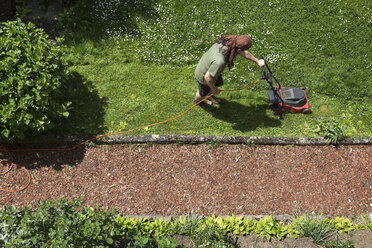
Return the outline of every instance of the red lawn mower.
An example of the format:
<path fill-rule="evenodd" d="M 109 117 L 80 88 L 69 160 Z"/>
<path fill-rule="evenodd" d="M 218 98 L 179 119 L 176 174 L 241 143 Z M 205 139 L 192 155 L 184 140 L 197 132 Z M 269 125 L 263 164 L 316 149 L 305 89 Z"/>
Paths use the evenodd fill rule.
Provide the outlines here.
<path fill-rule="evenodd" d="M 267 90 L 268 100 L 269 100 L 269 104 L 273 109 L 275 115 L 281 115 L 285 112 L 296 113 L 311 114 L 311 109 L 310 109 L 307 97 L 305 90 L 305 87 L 295 88 L 290 88 L 282 87 L 278 81 L 275 77 L 267 64 L 265 60 L 265 66 L 261 67 L 263 74 L 260 79 L 265 79 L 269 84 L 271 88 L 270 90 Z M 273 77 L 277 84 L 275 87 L 273 84 Z M 263 57 L 261 54 L 260 58 L 263 59 Z M 266 71 L 265 67 L 267 68 L 268 72 Z"/>

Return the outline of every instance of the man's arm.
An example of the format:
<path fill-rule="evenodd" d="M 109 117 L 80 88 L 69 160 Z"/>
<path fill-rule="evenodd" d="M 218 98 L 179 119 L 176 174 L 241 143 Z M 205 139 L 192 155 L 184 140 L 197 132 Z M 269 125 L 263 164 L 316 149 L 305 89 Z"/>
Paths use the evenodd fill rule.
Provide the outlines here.
<path fill-rule="evenodd" d="M 247 59 L 252 61 L 256 63 L 259 67 L 261 67 L 265 66 L 265 63 L 263 59 L 258 60 L 258 59 L 253 56 L 250 52 L 247 51 L 249 50 L 241 50 L 243 51 L 238 51 L 240 55 Z"/>
<path fill-rule="evenodd" d="M 208 86 L 211 88 L 213 95 L 218 95 L 221 91 L 220 89 L 213 84 L 213 79 L 209 72 L 207 70 L 207 72 L 204 77 L 206 81 Z"/>

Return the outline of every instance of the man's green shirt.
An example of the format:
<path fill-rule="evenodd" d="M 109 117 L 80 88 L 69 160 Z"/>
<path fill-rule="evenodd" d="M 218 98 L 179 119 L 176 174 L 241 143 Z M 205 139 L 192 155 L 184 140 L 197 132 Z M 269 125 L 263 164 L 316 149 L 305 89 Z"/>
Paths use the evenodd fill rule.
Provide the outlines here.
<path fill-rule="evenodd" d="M 215 43 L 202 57 L 199 62 L 195 70 L 195 74 L 196 80 L 200 83 L 205 85 L 207 84 L 204 78 L 205 74 L 209 72 L 213 79 L 213 84 L 217 80 L 220 75 L 225 68 L 227 64 L 224 54 L 227 48 L 227 47 L 221 44 Z"/>

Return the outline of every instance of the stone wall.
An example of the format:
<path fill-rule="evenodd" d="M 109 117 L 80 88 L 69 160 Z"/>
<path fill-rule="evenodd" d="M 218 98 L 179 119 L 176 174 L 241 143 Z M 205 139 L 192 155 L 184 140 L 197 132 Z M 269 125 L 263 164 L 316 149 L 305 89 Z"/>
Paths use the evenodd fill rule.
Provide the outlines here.
<path fill-rule="evenodd" d="M 14 3 L 15 5 L 15 0 L 0 0 L 0 22 L 2 22 L 13 19 L 15 10 Z"/>

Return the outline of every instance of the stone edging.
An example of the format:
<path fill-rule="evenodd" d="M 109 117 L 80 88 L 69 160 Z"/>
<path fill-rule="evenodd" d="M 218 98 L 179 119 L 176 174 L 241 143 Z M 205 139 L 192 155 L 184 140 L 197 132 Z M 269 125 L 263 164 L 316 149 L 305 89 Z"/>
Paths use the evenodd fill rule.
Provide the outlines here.
<path fill-rule="evenodd" d="M 218 136 L 196 135 L 113 135 L 91 140 L 95 143 L 100 144 L 141 144 L 145 143 L 162 144 L 173 144 L 171 143 L 190 144 L 217 143 L 224 144 L 236 144 L 259 145 L 318 145 L 316 146 L 325 145 L 329 145 L 324 138 L 309 138 L 287 137 L 268 137 L 246 136 Z M 372 137 L 367 137 L 363 138 L 346 138 L 340 141 L 340 145 L 372 145 Z M 84 138 L 72 136 L 65 137 L 58 137 L 42 139 L 45 143 L 49 140 L 53 140 L 53 143 L 60 142 L 64 143 L 75 142 L 84 142 L 90 138 Z"/>

